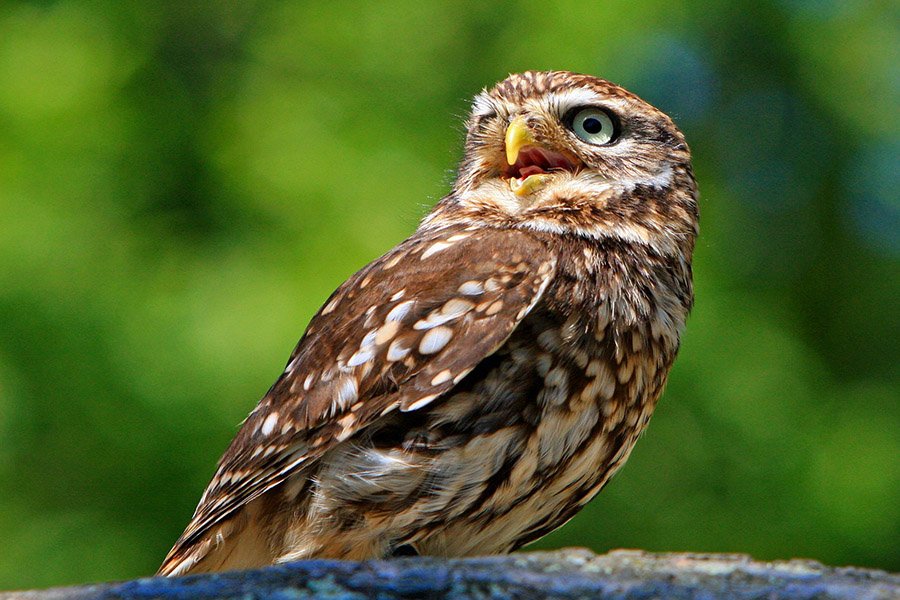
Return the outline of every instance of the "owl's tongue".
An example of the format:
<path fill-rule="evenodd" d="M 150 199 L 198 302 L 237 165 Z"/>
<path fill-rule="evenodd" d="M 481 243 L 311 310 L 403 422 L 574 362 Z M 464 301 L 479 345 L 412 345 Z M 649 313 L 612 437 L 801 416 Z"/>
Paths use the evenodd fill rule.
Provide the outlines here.
<path fill-rule="evenodd" d="M 519 169 L 519 179 L 526 178 L 531 175 L 544 173 L 546 172 L 541 166 L 537 165 L 529 165 Z"/>
<path fill-rule="evenodd" d="M 520 150 L 514 164 L 509 166 L 507 170 L 507 176 L 512 178 L 523 179 L 536 174 L 543 174 L 553 170 L 574 170 L 573 164 L 562 154 L 539 146 L 529 145 Z"/>

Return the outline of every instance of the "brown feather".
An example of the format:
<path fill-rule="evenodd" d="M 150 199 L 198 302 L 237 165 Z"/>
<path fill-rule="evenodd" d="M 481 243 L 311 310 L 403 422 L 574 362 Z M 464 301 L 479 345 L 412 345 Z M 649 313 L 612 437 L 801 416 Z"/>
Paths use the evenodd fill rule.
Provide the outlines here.
<path fill-rule="evenodd" d="M 677 352 L 680 335 L 693 301 L 691 261 L 698 220 L 697 192 L 685 139 L 667 116 L 618 86 L 593 77 L 558 71 L 516 74 L 476 98 L 469 120 L 465 154 L 453 190 L 433 209 L 413 236 L 350 278 L 329 299 L 312 320 L 283 373 L 247 419 L 226 452 L 193 517 L 159 570 L 166 575 L 254 566 L 307 557 L 362 558 L 387 556 L 398 547 L 412 547 L 419 553 L 453 556 L 511 551 L 562 525 L 598 492 L 626 459 L 650 418 Z M 576 132 L 571 116 L 586 106 L 611 114 L 618 128 L 608 143 L 594 143 Z M 523 123 L 534 146 L 511 166 L 506 160 L 505 134 L 512 121 Z M 538 182 L 517 194 L 518 183 L 536 172 Z"/>

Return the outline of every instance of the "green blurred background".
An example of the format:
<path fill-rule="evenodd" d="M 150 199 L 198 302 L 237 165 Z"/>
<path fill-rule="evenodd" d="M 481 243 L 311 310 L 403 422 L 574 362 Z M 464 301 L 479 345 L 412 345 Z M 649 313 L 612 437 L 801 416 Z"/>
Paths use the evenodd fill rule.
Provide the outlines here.
<path fill-rule="evenodd" d="M 447 191 L 461 150 L 462 123 L 471 95 L 516 70 L 562 68 L 600 75 L 626 86 L 675 117 L 693 147 L 703 215 L 695 268 L 698 301 L 666 394 L 647 433 L 626 468 L 588 508 L 537 547 L 577 546 L 749 553 L 763 559 L 798 557 L 900 569 L 900 352 L 900 207 L 898 203 L 900 9 L 896 3 L 850 0 L 527 2 L 307 2 L 3 1 L 0 6 L 0 552 L 0 589 L 126 578 L 152 573 L 186 523 L 220 455 L 241 420 L 278 375 L 311 314 L 345 277 L 407 236 L 428 207 Z"/>

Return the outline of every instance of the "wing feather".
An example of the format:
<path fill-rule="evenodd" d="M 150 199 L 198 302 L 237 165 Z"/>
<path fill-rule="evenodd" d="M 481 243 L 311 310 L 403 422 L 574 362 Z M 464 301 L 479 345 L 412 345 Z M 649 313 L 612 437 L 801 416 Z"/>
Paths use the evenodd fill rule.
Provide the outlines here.
<path fill-rule="evenodd" d="M 525 231 L 450 228 L 418 233 L 354 275 L 336 291 L 314 317 L 291 356 L 286 369 L 247 419 L 220 461 L 215 476 L 204 493 L 188 527 L 168 555 L 160 572 L 171 571 L 209 531 L 239 509 L 379 418 L 395 410 L 417 411 L 444 395 L 486 357 L 496 351 L 539 300 L 554 274 L 555 262 L 546 245 Z"/>

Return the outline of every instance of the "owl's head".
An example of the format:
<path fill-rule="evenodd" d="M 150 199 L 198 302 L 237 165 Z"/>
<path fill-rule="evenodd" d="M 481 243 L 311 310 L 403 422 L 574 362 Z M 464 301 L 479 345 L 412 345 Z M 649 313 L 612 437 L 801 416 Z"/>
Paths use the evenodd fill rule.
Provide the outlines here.
<path fill-rule="evenodd" d="M 467 125 L 465 153 L 453 191 L 443 205 L 477 216 L 491 217 L 528 228 L 565 233 L 569 231 L 591 237 L 615 235 L 631 239 L 648 239 L 655 230 L 694 237 L 697 219 L 696 188 L 692 173 L 689 150 L 682 134 L 668 116 L 618 85 L 590 76 L 562 71 L 528 72 L 511 76 L 475 97 Z"/>

